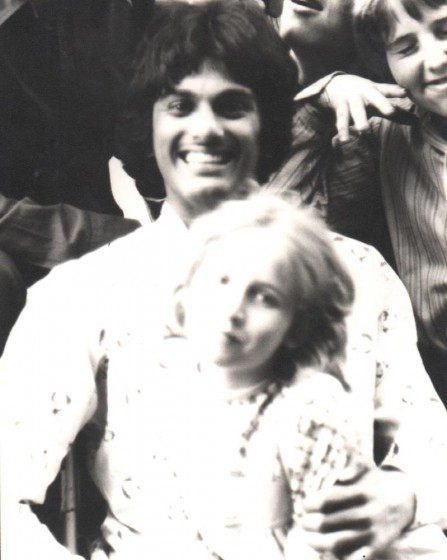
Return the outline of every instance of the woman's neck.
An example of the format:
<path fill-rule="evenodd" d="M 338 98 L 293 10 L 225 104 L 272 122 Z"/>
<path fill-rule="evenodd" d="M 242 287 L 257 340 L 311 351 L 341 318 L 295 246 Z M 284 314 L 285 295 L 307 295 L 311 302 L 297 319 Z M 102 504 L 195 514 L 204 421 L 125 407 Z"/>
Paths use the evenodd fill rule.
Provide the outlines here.
<path fill-rule="evenodd" d="M 209 384 L 216 388 L 226 391 L 249 389 L 259 386 L 271 378 L 272 374 L 271 364 L 267 364 L 256 368 L 235 368 L 221 367 L 214 364 L 209 364 L 199 363 L 199 369 L 200 373 Z"/>

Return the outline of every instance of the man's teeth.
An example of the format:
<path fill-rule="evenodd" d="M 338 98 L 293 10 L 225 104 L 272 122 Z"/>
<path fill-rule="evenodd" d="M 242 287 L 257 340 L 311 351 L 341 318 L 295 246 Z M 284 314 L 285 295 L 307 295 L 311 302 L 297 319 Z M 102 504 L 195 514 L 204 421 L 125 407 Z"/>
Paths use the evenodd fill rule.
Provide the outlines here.
<path fill-rule="evenodd" d="M 227 159 L 221 154 L 213 154 L 205 152 L 187 152 L 184 157 L 185 163 L 197 163 L 201 164 L 214 163 L 222 163 Z"/>

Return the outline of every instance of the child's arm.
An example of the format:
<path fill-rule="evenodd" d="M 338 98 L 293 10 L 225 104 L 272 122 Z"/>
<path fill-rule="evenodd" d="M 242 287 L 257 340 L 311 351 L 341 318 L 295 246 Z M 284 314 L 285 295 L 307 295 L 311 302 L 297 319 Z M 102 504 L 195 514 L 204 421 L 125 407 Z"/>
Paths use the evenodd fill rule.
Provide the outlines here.
<path fill-rule="evenodd" d="M 403 87 L 393 84 L 380 84 L 358 76 L 345 74 L 335 74 L 321 92 L 320 100 L 321 104 L 333 110 L 335 114 L 335 125 L 341 142 L 349 140 L 350 134 L 349 128 L 351 123 L 358 132 L 369 130 L 368 109 L 375 111 L 386 117 L 392 117 L 398 110 L 393 102 L 393 98 L 403 98 L 407 95 Z"/>

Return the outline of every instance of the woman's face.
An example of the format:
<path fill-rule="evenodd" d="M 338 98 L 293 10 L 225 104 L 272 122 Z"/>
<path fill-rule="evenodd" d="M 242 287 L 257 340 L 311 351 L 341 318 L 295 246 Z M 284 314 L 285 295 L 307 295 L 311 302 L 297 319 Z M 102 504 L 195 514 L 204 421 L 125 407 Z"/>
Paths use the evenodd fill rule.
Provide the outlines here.
<path fill-rule="evenodd" d="M 168 201 L 186 222 L 203 212 L 215 207 L 220 201 L 236 194 L 243 189 L 247 180 L 255 178 L 259 155 L 260 131 L 261 127 L 260 114 L 254 95 L 251 90 L 228 77 L 223 69 L 209 63 L 204 63 L 198 72 L 184 78 L 175 88 L 173 92 L 161 98 L 155 103 L 153 113 L 153 141 L 156 160 L 164 180 Z"/>
<path fill-rule="evenodd" d="M 353 35 L 351 22 L 352 0 L 284 0 L 283 12 L 280 21 L 280 31 L 281 35 L 293 50 L 299 59 L 300 49 L 312 47 L 318 49 L 329 49 L 344 50 L 352 45 Z"/>
<path fill-rule="evenodd" d="M 289 250 L 283 234 L 271 229 L 252 227 L 232 233 L 210 243 L 185 293 L 184 304 L 186 333 L 196 351 L 196 355 L 202 365 L 218 369 L 234 376 L 236 383 L 242 384 L 246 381 L 262 380 L 273 356 L 286 337 L 294 316 L 295 292 Z"/>

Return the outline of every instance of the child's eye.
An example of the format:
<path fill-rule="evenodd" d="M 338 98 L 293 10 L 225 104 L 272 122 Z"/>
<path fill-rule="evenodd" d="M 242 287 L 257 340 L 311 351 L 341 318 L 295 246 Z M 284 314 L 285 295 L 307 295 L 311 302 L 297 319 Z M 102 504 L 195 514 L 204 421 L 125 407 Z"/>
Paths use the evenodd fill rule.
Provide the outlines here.
<path fill-rule="evenodd" d="M 399 49 L 398 54 L 402 55 L 403 56 L 407 56 L 413 54 L 417 49 L 417 45 L 415 44 L 411 44 L 409 45 L 408 45 Z"/>
<path fill-rule="evenodd" d="M 410 55 L 417 51 L 418 47 L 418 43 L 416 38 L 414 34 L 406 34 L 408 35 L 401 36 L 392 41 L 388 44 L 387 49 L 388 53 L 392 55 L 401 56 L 405 57 Z"/>

